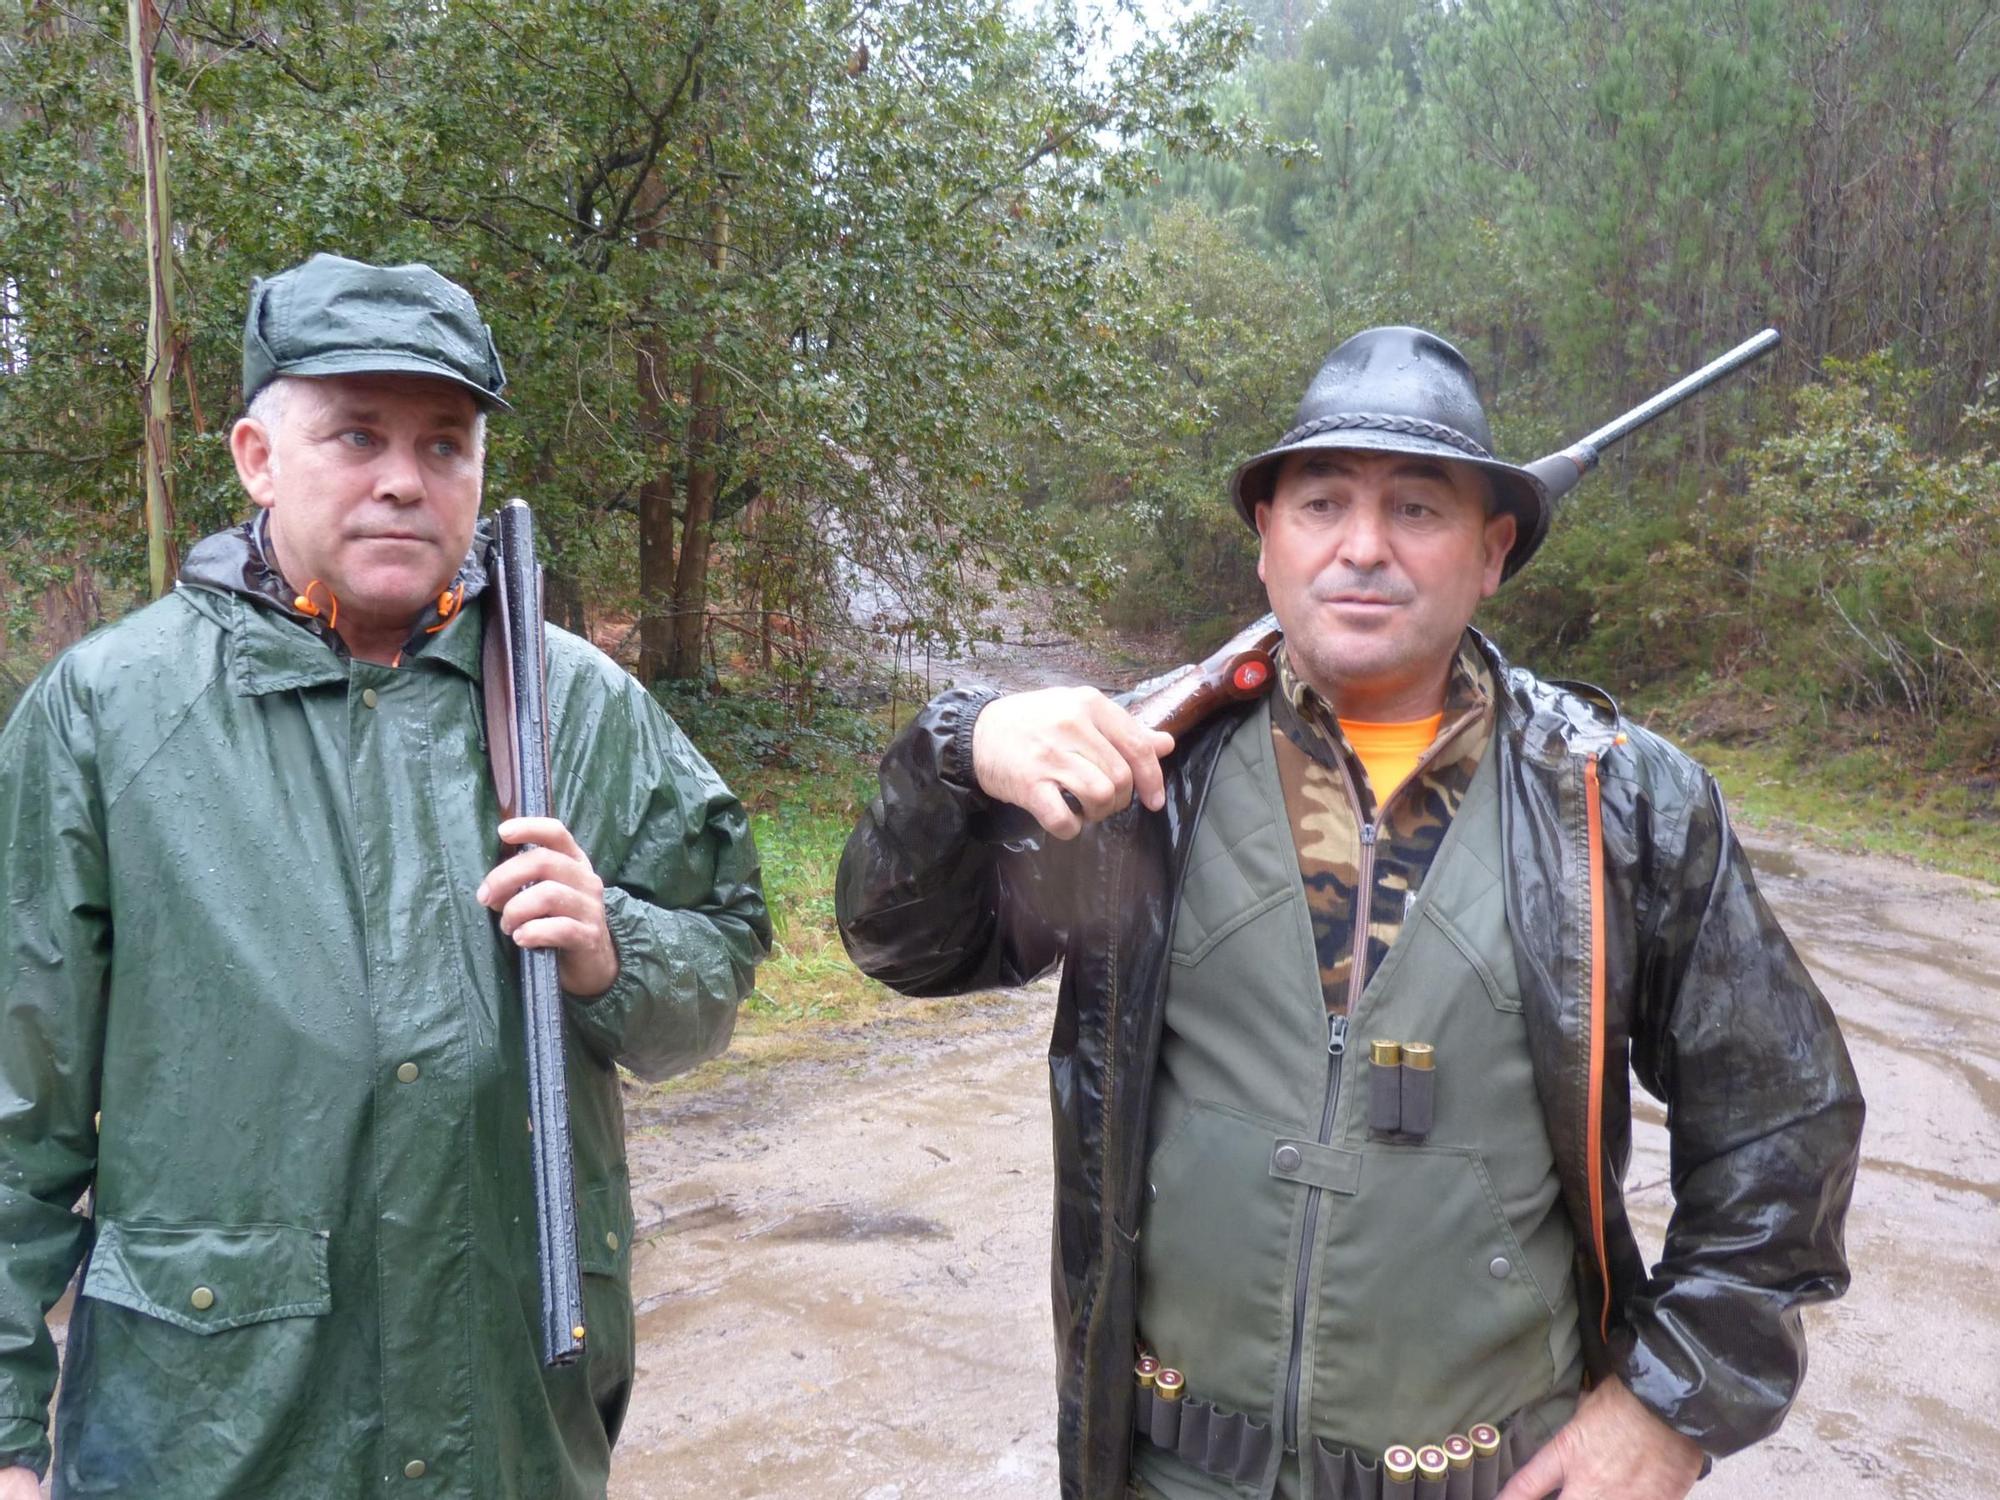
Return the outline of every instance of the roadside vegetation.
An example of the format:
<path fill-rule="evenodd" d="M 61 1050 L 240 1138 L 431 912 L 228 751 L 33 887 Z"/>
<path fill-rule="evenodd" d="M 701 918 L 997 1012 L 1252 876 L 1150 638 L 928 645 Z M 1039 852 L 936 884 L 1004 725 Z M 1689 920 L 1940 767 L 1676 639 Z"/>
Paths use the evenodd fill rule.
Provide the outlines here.
<path fill-rule="evenodd" d="M 847 958 L 834 921 L 834 889 L 840 855 L 859 808 L 875 795 L 875 766 L 887 737 L 887 709 L 867 710 L 824 699 L 811 722 L 801 726 L 774 696 L 759 693 L 754 679 L 738 679 L 724 692 L 679 688 L 662 691 L 662 701 L 750 810 L 774 926 L 774 947 L 742 1009 L 730 1051 L 694 1073 L 654 1087 L 670 1091 L 706 1087 L 724 1078 L 790 1061 L 880 1060 L 895 1027 L 971 1014 L 983 1003 L 979 998 L 907 999 L 863 976 Z"/>
<path fill-rule="evenodd" d="M 487 492 L 531 499 L 546 540 L 551 618 L 597 640 L 657 691 L 753 806 L 781 944 L 744 1014 L 740 1060 L 927 1011 L 856 976 L 832 931 L 832 872 L 889 718 L 856 684 L 962 645 L 1006 592 L 1035 598 L 1038 629 L 1113 627 L 1206 650 L 1263 608 L 1252 541 L 1224 498 L 1230 468 L 1283 432 L 1304 383 L 1334 342 L 1372 323 L 1415 322 L 1458 342 L 1482 377 L 1499 453 L 1523 461 L 1562 446 L 1767 323 L 1786 334 L 1778 356 L 1648 429 L 1573 494 L 1539 556 L 1482 620 L 1516 660 L 1552 676 L 1589 678 L 1711 759 L 1745 816 L 1995 879 L 2000 860 L 2000 26 L 1951 0 L 1667 0 L 1567 8 L 1506 0 L 1241 0 L 1147 34 L 1123 0 L 782 0 L 766 5 L 390 0 L 192 0 L 167 8 L 153 62 L 172 175 L 175 546 L 243 513 L 226 449 L 247 286 L 317 251 L 431 263 L 471 288 L 494 326 L 518 414 L 493 423 Z M 146 597 L 148 545 L 138 480 L 148 296 L 125 12 L 0 4 L 0 713 L 53 652 Z"/>

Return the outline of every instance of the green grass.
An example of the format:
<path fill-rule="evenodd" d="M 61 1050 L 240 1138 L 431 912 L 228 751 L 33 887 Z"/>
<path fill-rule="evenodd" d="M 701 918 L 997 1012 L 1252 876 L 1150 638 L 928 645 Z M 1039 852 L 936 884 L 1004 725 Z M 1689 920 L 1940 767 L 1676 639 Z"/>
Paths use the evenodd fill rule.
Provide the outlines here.
<path fill-rule="evenodd" d="M 1816 750 L 1775 738 L 1744 743 L 1684 742 L 1684 747 L 1716 775 L 1734 811 L 1750 824 L 1781 827 L 1811 842 L 1838 849 L 1895 855 L 1935 869 L 2000 885 L 2000 810 L 1991 794 L 1948 777 L 1922 775 L 1877 746 Z"/>

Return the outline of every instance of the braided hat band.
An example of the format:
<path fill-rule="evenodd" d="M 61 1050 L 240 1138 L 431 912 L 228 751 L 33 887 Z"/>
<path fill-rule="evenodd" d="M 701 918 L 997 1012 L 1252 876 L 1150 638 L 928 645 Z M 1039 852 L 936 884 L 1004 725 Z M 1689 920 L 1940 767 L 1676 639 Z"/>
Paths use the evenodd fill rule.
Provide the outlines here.
<path fill-rule="evenodd" d="M 1345 412 L 1330 414 L 1295 426 L 1272 448 L 1242 463 L 1230 478 L 1230 496 L 1244 523 L 1255 531 L 1255 505 L 1270 498 L 1278 463 L 1288 454 L 1305 449 L 1346 447 L 1379 452 L 1433 455 L 1462 462 L 1483 472 L 1494 486 L 1494 499 L 1517 518 L 1519 533 L 1502 576 L 1511 577 L 1539 547 L 1548 530 L 1551 509 L 1542 482 L 1530 472 L 1492 456 L 1490 451 L 1459 429 L 1414 416 Z"/>
<path fill-rule="evenodd" d="M 1307 437 L 1334 430 L 1365 430 L 1391 432 L 1426 438 L 1453 447 L 1475 459 L 1495 462 L 1494 455 L 1470 437 L 1454 428 L 1415 417 L 1367 413 L 1341 413 L 1307 422 L 1283 434 L 1275 448 L 1287 448 Z"/>

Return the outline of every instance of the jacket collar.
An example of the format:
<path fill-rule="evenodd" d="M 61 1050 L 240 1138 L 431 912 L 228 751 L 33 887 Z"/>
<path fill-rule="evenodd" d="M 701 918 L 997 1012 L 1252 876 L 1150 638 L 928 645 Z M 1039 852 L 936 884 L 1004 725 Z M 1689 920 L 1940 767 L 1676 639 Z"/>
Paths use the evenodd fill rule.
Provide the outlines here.
<path fill-rule="evenodd" d="M 1620 740 L 1622 716 L 1618 704 L 1609 694 L 1591 684 L 1578 681 L 1544 680 L 1511 665 L 1495 644 L 1482 633 L 1468 627 L 1468 636 L 1488 663 L 1496 681 L 1500 727 L 1518 742 L 1525 758 L 1551 766 L 1571 756 L 1602 755 Z"/>
<path fill-rule="evenodd" d="M 264 511 L 248 521 L 203 539 L 186 556 L 176 587 L 185 599 L 224 630 L 230 642 L 230 676 L 237 692 L 247 697 L 348 681 L 353 663 L 342 641 L 323 619 L 301 611 L 270 550 Z M 430 604 L 414 623 L 402 660 L 406 667 L 433 660 L 477 681 L 481 675 L 480 626 L 492 533 L 491 519 L 479 522 L 469 551 L 443 596 Z"/>

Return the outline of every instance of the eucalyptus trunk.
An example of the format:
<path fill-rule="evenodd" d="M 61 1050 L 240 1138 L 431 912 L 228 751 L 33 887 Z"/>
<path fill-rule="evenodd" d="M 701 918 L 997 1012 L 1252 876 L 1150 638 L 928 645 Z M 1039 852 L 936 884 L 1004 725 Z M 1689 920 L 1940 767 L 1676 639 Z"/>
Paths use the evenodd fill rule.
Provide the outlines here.
<path fill-rule="evenodd" d="M 171 451 L 171 387 L 179 350 L 173 303 L 171 221 L 164 137 L 154 86 L 153 58 L 163 23 L 153 0 L 128 0 L 128 37 L 131 55 L 145 218 L 149 314 L 145 371 L 143 459 L 151 595 L 161 597 L 171 586 L 178 565 L 173 539 L 173 482 Z"/>

